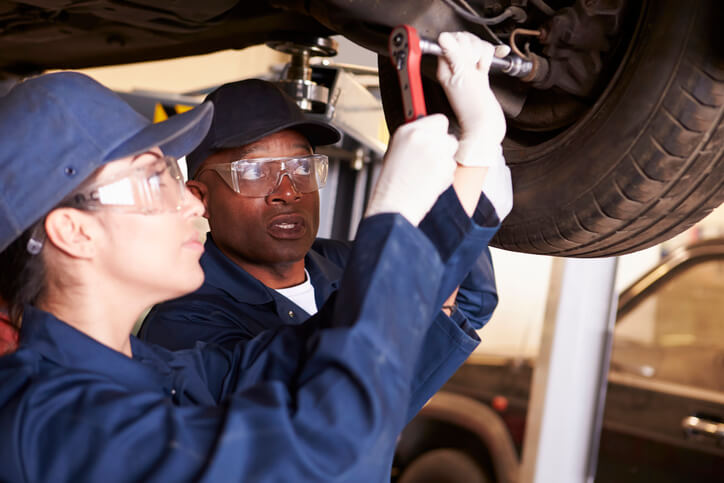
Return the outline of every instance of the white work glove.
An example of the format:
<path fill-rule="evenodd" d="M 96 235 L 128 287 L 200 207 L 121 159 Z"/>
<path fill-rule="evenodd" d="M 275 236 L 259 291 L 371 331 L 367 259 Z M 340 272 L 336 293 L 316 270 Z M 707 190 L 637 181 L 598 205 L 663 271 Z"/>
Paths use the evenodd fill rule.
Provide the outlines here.
<path fill-rule="evenodd" d="M 490 64 L 496 49 L 492 45 L 467 32 L 455 33 L 441 33 L 438 40 L 444 54 L 440 59 L 438 65 L 438 78 L 458 119 L 461 129 L 459 147 L 455 157 L 460 165 L 474 167 L 487 167 L 488 171 L 482 189 L 494 207 L 501 222 L 512 210 L 513 198 L 510 172 L 503 157 L 501 143 L 505 135 L 506 127 L 504 114 L 490 87 L 488 75 Z"/>
<path fill-rule="evenodd" d="M 502 151 L 500 146 L 505 134 L 506 126 L 503 112 L 489 85 L 488 71 L 495 49 L 492 45 L 467 32 L 441 33 L 438 40 L 444 55 L 438 62 L 438 78 L 457 117 L 462 131 L 456 159 L 459 164 L 466 166 L 484 167 L 493 165 L 499 161 L 499 155 Z"/>
<path fill-rule="evenodd" d="M 441 193 L 445 191 L 452 183 L 456 166 L 454 155 L 459 146 L 454 136 L 448 134 L 448 119 L 443 115 L 438 114 L 425 117 L 399 127 L 392 138 L 386 154 L 383 167 L 366 212 L 366 217 L 381 213 L 400 212 L 412 225 L 417 226 L 434 204 Z"/>

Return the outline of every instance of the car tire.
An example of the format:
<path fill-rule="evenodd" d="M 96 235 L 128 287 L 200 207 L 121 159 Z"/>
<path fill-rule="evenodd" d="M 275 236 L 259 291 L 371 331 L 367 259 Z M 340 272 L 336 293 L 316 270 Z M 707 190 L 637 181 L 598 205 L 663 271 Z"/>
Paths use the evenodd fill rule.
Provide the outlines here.
<path fill-rule="evenodd" d="M 424 453 L 414 460 L 405 470 L 397 481 L 401 483 L 488 483 L 490 479 L 483 469 L 479 467 L 471 456 L 460 450 L 449 448 L 442 448 L 429 451 Z"/>
<path fill-rule="evenodd" d="M 572 257 L 595 257 L 619 255 L 650 247 L 692 226 L 724 201 L 724 56 L 720 33 L 721 1 L 711 0 L 683 4 L 674 0 L 642 2 L 630 41 L 618 67 L 592 108 L 565 130 L 540 143 L 526 146 L 506 140 L 505 154 L 513 176 L 514 208 L 491 245 L 514 251 Z M 380 58 L 380 86 L 388 124 L 393 131 L 402 121 L 396 74 L 388 59 Z M 430 112 L 450 112 L 440 87 L 426 78 L 426 98 Z"/>

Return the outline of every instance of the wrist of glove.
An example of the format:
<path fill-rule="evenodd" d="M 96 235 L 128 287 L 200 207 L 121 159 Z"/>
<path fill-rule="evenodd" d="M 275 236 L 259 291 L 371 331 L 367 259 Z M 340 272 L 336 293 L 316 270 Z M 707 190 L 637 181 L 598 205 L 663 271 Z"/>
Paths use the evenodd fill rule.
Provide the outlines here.
<path fill-rule="evenodd" d="M 496 165 L 503 155 L 501 144 L 492 144 L 483 136 L 480 137 L 468 134 L 466 134 L 459 140 L 458 150 L 455 155 L 455 159 L 458 164 L 469 167 L 490 167 Z"/>
<path fill-rule="evenodd" d="M 419 224 L 442 192 L 452 184 L 456 164 L 453 158 L 458 146 L 456 139 L 447 133 L 448 121 L 444 115 L 432 115 L 399 127 L 393 137 L 385 157 L 383 168 L 365 214 L 366 218 L 381 213 L 399 213 L 415 226 Z"/>
<path fill-rule="evenodd" d="M 501 154 L 496 158 L 496 162 L 490 165 L 482 186 L 482 191 L 492 204 L 501 223 L 508 215 L 511 211 L 513 206 L 513 195 L 512 182 L 510 170 L 507 166 L 501 150 Z"/>

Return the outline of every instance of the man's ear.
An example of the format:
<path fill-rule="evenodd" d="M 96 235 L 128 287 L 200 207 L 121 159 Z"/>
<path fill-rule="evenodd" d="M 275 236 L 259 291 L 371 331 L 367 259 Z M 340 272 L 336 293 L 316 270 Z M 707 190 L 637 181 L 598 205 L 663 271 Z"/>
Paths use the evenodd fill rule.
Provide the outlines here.
<path fill-rule="evenodd" d="M 96 244 L 100 236 L 100 227 L 93 215 L 71 208 L 57 208 L 47 215 L 45 222 L 45 230 L 48 241 L 61 251 L 74 258 L 90 259 L 96 254 Z"/>
<path fill-rule="evenodd" d="M 208 198 L 209 192 L 208 188 L 205 183 L 193 179 L 186 182 L 186 185 L 193 195 L 199 199 L 202 203 L 204 207 L 204 211 L 203 216 L 208 219 Z"/>

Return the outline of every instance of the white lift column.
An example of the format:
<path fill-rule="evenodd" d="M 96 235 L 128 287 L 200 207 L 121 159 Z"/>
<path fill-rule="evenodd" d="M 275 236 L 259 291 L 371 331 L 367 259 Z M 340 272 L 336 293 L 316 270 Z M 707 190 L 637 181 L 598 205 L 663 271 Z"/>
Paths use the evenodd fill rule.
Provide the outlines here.
<path fill-rule="evenodd" d="M 601 259 L 555 259 L 553 265 L 549 300 L 546 312 L 539 354 L 534 373 L 523 450 L 520 478 L 521 483 L 561 483 L 592 482 L 595 472 L 604 403 L 617 296 L 615 289 L 617 258 Z"/>

